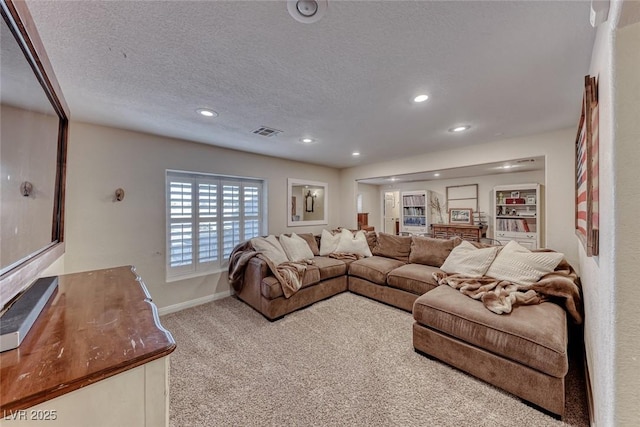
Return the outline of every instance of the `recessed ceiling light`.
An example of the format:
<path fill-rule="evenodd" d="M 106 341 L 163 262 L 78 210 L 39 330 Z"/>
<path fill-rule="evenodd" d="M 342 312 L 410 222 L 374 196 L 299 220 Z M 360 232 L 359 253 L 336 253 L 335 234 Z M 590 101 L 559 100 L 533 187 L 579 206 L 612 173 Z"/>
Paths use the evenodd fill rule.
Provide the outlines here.
<path fill-rule="evenodd" d="M 304 143 L 311 143 L 315 141 L 311 138 L 303 138 L 300 140 Z"/>
<path fill-rule="evenodd" d="M 414 98 L 414 102 L 419 103 L 426 101 L 429 97 L 429 96 L 425 94 L 420 94 L 422 95 L 419 95 Z"/>
<path fill-rule="evenodd" d="M 360 156 L 360 152 L 353 152 L 352 155 L 353 156 L 355 157 Z"/>
<path fill-rule="evenodd" d="M 434 173 L 435 178 L 436 177 L 439 177 L 440 175 L 440 173 Z"/>
<path fill-rule="evenodd" d="M 464 126 L 459 126 L 449 129 L 449 132 L 456 132 L 454 133 L 462 132 L 467 130 L 472 126 L 468 125 L 462 125 Z"/>
<path fill-rule="evenodd" d="M 511 165 L 505 165 L 504 164 L 503 169 L 508 169 L 512 167 Z"/>
<path fill-rule="evenodd" d="M 296 20 L 303 23 L 313 23 L 321 19 L 326 13 L 328 4 L 327 0 L 287 0 L 287 9 L 290 15 Z"/>
<path fill-rule="evenodd" d="M 218 113 L 212 110 L 203 108 L 200 108 L 196 110 L 197 113 L 205 117 L 217 117 L 218 115 Z"/>

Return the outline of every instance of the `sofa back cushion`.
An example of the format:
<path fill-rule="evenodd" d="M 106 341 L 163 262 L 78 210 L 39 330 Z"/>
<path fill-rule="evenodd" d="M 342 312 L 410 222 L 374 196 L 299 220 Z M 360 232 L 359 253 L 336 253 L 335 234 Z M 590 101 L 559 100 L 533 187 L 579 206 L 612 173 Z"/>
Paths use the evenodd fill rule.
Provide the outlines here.
<path fill-rule="evenodd" d="M 458 237 L 451 239 L 442 239 L 427 237 L 412 236 L 411 245 L 411 251 L 409 257 L 409 262 L 412 263 L 427 265 L 435 267 L 440 267 L 444 262 L 454 248 L 461 243 L 462 240 Z"/>
<path fill-rule="evenodd" d="M 378 233 L 376 245 L 373 251 L 373 255 L 387 257 L 408 263 L 411 250 L 411 236 L 400 236 L 384 233 Z"/>

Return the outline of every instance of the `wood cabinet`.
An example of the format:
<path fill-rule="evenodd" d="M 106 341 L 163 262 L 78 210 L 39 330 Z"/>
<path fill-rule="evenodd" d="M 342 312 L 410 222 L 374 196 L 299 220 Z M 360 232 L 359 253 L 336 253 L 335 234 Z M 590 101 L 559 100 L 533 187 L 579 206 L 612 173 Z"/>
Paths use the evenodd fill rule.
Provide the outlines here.
<path fill-rule="evenodd" d="M 168 426 L 168 379 L 169 355 L 175 348 L 175 343 L 170 333 L 161 327 L 156 308 L 140 278 L 130 266 L 60 276 L 58 288 L 19 347 L 0 354 L 0 377 L 3 381 L 0 396 L 0 413 L 11 426 L 40 424 L 31 415 L 49 415 L 47 426 L 108 426 L 117 425 L 140 426 Z"/>
<path fill-rule="evenodd" d="M 459 237 L 466 240 L 479 242 L 482 237 L 483 237 L 487 227 L 483 225 L 473 225 L 439 224 L 431 224 L 431 235 L 435 238 L 450 239 L 454 237 Z"/>
<path fill-rule="evenodd" d="M 429 198 L 429 192 L 424 190 L 414 191 L 402 192 L 401 197 L 401 212 L 400 231 L 408 233 L 427 233 L 429 230 L 430 219 Z"/>
<path fill-rule="evenodd" d="M 541 218 L 542 214 L 541 205 L 541 184 L 528 184 L 506 185 L 494 187 L 493 197 L 495 210 L 494 231 L 494 238 L 504 244 L 514 240 L 523 246 L 533 250 L 541 247 Z"/>
<path fill-rule="evenodd" d="M 358 213 L 357 216 L 357 220 L 358 230 L 369 231 L 375 231 L 375 227 L 369 225 L 368 222 L 368 213 Z"/>

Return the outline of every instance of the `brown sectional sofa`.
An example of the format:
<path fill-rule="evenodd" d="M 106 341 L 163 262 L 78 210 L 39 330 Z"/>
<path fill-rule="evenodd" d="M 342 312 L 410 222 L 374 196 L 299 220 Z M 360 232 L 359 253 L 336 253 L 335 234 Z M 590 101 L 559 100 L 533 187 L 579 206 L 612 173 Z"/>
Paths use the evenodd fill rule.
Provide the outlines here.
<path fill-rule="evenodd" d="M 486 309 L 483 304 L 448 286 L 439 286 L 432 276 L 451 251 L 461 241 L 369 233 L 367 237 L 374 256 L 351 262 L 317 255 L 305 274 L 301 289 L 288 299 L 284 297 L 279 283 L 270 273 L 265 261 L 253 257 L 245 267 L 243 288 L 235 294 L 270 320 L 275 320 L 291 312 L 347 290 L 413 313 L 415 321 L 413 328 L 413 342 L 415 350 L 440 360 L 514 394 L 560 417 L 564 412 L 564 379 L 568 371 L 567 345 L 568 341 L 567 316 L 563 308 L 550 302 L 534 305 L 517 307 L 510 315 L 497 315 Z M 306 236 L 315 255 L 318 247 Z"/>

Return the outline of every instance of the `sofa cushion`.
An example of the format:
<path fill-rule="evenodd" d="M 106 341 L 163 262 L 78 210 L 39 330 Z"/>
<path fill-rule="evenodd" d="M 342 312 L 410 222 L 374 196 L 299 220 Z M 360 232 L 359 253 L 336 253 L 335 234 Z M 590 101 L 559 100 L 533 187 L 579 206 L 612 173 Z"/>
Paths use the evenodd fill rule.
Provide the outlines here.
<path fill-rule="evenodd" d="M 420 324 L 454 337 L 458 339 L 555 377 L 562 378 L 568 371 L 567 347 L 568 337 L 565 311 L 556 304 L 548 302 L 534 305 L 518 306 L 508 315 L 499 315 L 490 311 L 479 301 L 473 299 L 448 286 L 439 286 L 419 297 L 414 303 L 413 312 L 414 319 Z"/>
<path fill-rule="evenodd" d="M 445 261 L 453 249 L 455 247 L 460 244 L 462 240 L 458 237 L 451 239 L 443 239 L 427 237 L 412 236 L 411 245 L 411 251 L 409 257 L 409 262 L 414 263 L 427 265 L 435 267 L 440 267 Z"/>
<path fill-rule="evenodd" d="M 274 276 L 270 275 L 271 276 L 264 277 L 261 282 L 261 293 L 263 297 L 271 300 L 284 296 L 281 285 Z M 318 267 L 310 264 L 306 269 L 300 289 L 320 283 L 320 271 Z"/>
<path fill-rule="evenodd" d="M 407 263 L 409 262 L 409 256 L 411 249 L 411 236 L 400 236 L 384 233 L 378 233 L 377 238 L 376 245 L 373 251 L 372 250 L 373 255 L 395 259 Z"/>
<path fill-rule="evenodd" d="M 440 268 L 418 264 L 407 264 L 393 270 L 387 275 L 387 282 L 388 286 L 416 294 L 421 295 L 429 291 L 438 286 L 432 275 L 433 272 L 441 272 Z"/>
<path fill-rule="evenodd" d="M 341 260 L 327 257 L 318 256 L 313 259 L 315 266 L 319 268 L 320 280 L 324 280 L 330 278 L 341 276 L 346 274 L 347 270 L 347 263 Z"/>
<path fill-rule="evenodd" d="M 377 256 L 373 256 L 369 258 L 365 258 L 352 262 L 349 266 L 349 275 L 358 277 L 380 285 L 386 285 L 387 275 L 390 271 L 405 264 L 401 261 L 389 258 Z"/>
<path fill-rule="evenodd" d="M 308 244 L 314 256 L 318 256 L 319 254 L 319 249 L 317 241 L 315 236 L 311 233 L 300 233 L 302 234 L 298 234 L 298 236 L 305 240 Z"/>
<path fill-rule="evenodd" d="M 462 241 L 459 245 L 454 248 L 440 268 L 447 273 L 453 274 L 457 273 L 465 276 L 477 278 L 482 277 L 486 272 L 495 258 L 498 251 L 498 247 L 491 247 L 479 249 L 467 241 Z"/>

